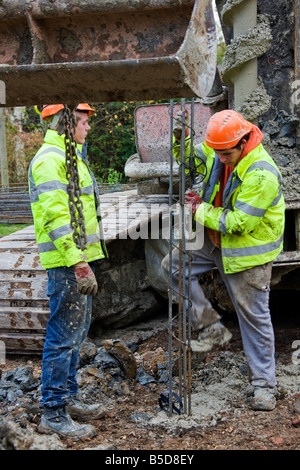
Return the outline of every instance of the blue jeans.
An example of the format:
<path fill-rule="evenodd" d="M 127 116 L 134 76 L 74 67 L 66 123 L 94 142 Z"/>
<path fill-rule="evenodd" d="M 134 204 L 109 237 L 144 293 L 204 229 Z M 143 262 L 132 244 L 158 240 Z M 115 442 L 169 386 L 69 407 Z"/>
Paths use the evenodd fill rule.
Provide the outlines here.
<path fill-rule="evenodd" d="M 48 287 L 47 294 L 49 298 L 50 312 L 50 317 L 47 324 L 45 344 L 44 345 L 42 363 L 42 386 L 41 391 L 42 395 L 41 404 L 48 407 L 52 407 L 64 405 L 68 397 L 77 395 L 78 386 L 76 379 L 76 367 L 78 358 L 79 348 L 82 343 L 86 338 L 91 321 L 92 299 L 91 295 L 81 295 L 77 293 L 77 284 L 74 269 L 65 267 L 47 269 L 48 279 Z"/>

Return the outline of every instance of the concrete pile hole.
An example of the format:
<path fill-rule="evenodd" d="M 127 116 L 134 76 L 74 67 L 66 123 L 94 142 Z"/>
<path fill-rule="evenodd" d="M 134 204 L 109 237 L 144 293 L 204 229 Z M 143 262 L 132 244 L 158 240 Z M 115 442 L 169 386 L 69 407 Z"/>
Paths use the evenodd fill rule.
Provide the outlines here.
<path fill-rule="evenodd" d="M 99 338 L 93 336 L 82 346 L 78 366 L 78 379 L 81 397 L 87 402 L 102 401 L 107 407 L 107 416 L 117 409 L 122 401 L 134 403 L 136 390 L 143 390 L 156 399 L 147 406 L 142 394 L 139 401 L 126 418 L 140 430 L 160 429 L 169 436 L 178 436 L 180 430 L 217 428 L 229 419 L 237 422 L 246 409 L 251 390 L 249 385 L 247 364 L 241 347 L 218 350 L 207 357 L 192 356 L 191 416 L 174 414 L 170 415 L 159 407 L 158 398 L 169 386 L 168 320 L 166 312 L 162 318 L 121 329 L 123 320 L 117 311 L 116 320 L 119 328 L 113 331 L 98 331 Z M 300 121 L 291 104 L 291 83 L 294 79 L 294 50 L 290 38 L 295 26 L 292 1 L 280 0 L 276 3 L 262 0 L 244 2 L 240 0 L 216 0 L 225 33 L 231 31 L 226 40 L 228 46 L 221 70 L 224 83 L 234 89 L 234 96 L 229 94 L 227 106 L 233 107 L 243 113 L 246 118 L 257 123 L 264 133 L 264 143 L 278 165 L 283 177 L 283 188 L 286 199 L 293 202 L 299 200 L 299 152 L 297 144 L 297 133 Z M 30 360 L 25 357 L 17 360 L 11 359 L 2 368 L 0 375 L 0 449 L 62 449 L 67 446 L 60 438 L 38 435 L 37 428 L 41 414 L 39 403 L 41 380 L 41 364 L 39 359 Z M 293 351 L 290 346 L 300 340 L 298 322 L 296 328 L 277 338 L 280 344 L 284 343 L 285 355 L 277 354 L 278 398 L 280 402 L 286 399 L 297 405 L 286 412 L 300 416 L 299 399 L 299 355 L 291 359 Z M 97 82 L 98 98 L 119 100 L 132 99 L 131 93 L 139 89 L 131 83 L 144 87 L 137 74 L 133 73 L 124 94 L 111 94 L 111 73 L 103 96 Z M 152 313 L 157 307 L 156 298 L 148 285 L 140 287 L 144 296 L 149 291 L 147 306 L 137 298 L 136 316 L 142 316 L 140 306 Z M 149 165 L 147 177 L 167 177 L 166 164 L 160 162 Z M 61 48 L 69 51 L 71 55 L 77 52 L 71 35 L 61 37 Z M 144 344 L 165 332 L 164 341 L 151 350 L 143 349 Z M 39 57 L 41 64 L 31 64 L 31 55 L 25 63 L 19 62 L 27 69 L 34 67 L 43 71 L 45 58 Z M 79 61 L 70 62 L 65 72 L 77 74 L 82 65 Z M 142 75 L 147 86 L 149 61 L 138 56 L 136 60 L 143 61 Z M 135 156 L 128 164 L 128 170 L 140 172 L 140 161 Z M 174 390 L 177 394 L 180 380 L 175 367 L 172 373 Z M 167 81 L 161 79 L 161 57 L 157 69 L 159 85 L 166 85 Z M 120 70 L 127 74 L 129 69 L 121 62 L 125 57 L 118 58 Z M 9 62 L 1 68 L 4 74 L 13 71 Z M 138 257 L 141 273 L 146 271 L 144 260 Z M 34 16 L 28 20 L 34 34 L 36 20 Z M 89 75 L 99 65 L 89 62 Z M 190 97 L 190 84 L 183 83 L 186 94 Z M 19 16 L 12 12 L 10 21 L 19 22 Z M 174 86 L 172 92 L 174 96 L 176 76 L 172 76 L 169 80 Z M 93 80 L 83 74 L 86 87 Z M 176 65 L 177 74 L 182 78 L 180 64 Z M 116 8 L 123 3 L 117 0 L 111 3 Z M 150 86 L 149 99 L 156 99 Z M 128 298 L 128 312 L 132 307 L 132 299 Z M 284 306 L 283 311 L 292 312 L 295 307 L 288 308 Z M 210 67 L 209 75 L 211 79 L 215 68 Z M 105 428 L 105 422 L 97 425 L 100 430 Z M 28 89 L 36 93 L 33 82 Z M 76 16 L 73 20 L 75 24 L 81 23 Z M 133 99 L 146 99 L 143 94 Z M 22 10 L 24 2 L 16 2 Z M 101 317 L 100 306 L 95 313 Z M 183 41 L 185 30 L 178 39 Z M 88 3 L 83 1 L 82 8 L 86 8 Z M 83 49 L 78 47 L 79 58 Z M 300 419 L 294 424 L 299 427 Z M 234 321 L 234 329 L 239 329 Z M 126 15 L 131 16 L 130 10 Z"/>
<path fill-rule="evenodd" d="M 107 332 L 108 339 L 104 338 L 97 344 L 89 339 L 81 347 L 77 373 L 80 395 L 86 403 L 101 401 L 107 407 L 107 414 L 95 424 L 103 430 L 110 414 L 116 411 L 121 402 L 127 403 L 133 400 L 134 405 L 125 420 L 137 430 L 147 431 L 159 430 L 167 436 L 175 436 L 181 433 L 195 430 L 216 429 L 230 418 L 232 422 L 238 422 L 241 414 L 245 413 L 251 393 L 248 377 L 248 369 L 242 350 L 220 349 L 201 359 L 196 356 L 192 358 L 192 372 L 191 415 L 173 413 L 170 417 L 167 410 L 160 409 L 158 400 L 161 392 L 167 390 L 169 378 L 168 362 L 167 319 L 163 316 L 134 326 Z M 38 426 L 42 411 L 39 404 L 41 361 L 22 358 L 21 362 L 13 359 L 9 360 L 10 368 L 3 366 L 0 382 L 0 446 L 1 450 L 44 449 L 50 450 L 68 448 L 69 443 L 55 436 L 43 436 L 38 433 Z M 284 359 L 279 355 L 277 363 L 278 401 L 299 396 L 299 363 Z M 112 436 L 110 442 L 98 443 L 99 449 L 121 449 L 119 441 L 116 448 L 115 440 Z M 149 407 L 143 401 L 143 396 L 149 393 L 156 398 Z M 134 398 L 137 389 L 143 391 L 141 400 L 136 402 Z M 173 370 L 174 391 L 179 382 L 178 376 Z M 18 367 L 13 368 L 14 362 L 18 362 Z M 152 339 L 155 347 L 149 347 Z M 233 322 L 236 332 L 239 327 Z M 164 342 L 160 339 L 164 333 Z M 159 347 L 155 341 L 158 337 Z"/>

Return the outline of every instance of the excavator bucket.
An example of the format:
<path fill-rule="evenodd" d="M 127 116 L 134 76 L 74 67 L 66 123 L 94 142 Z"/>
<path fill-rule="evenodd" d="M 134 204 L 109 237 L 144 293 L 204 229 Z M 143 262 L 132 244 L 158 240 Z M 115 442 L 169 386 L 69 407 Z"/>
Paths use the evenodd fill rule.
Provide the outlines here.
<path fill-rule="evenodd" d="M 8 107 L 61 102 L 72 104 L 80 102 L 100 102 L 197 97 L 206 96 L 212 87 L 216 68 L 216 35 L 211 0 L 69 0 L 62 2 L 54 0 L 1 0 L 0 5 L 0 81 L 2 93 L 5 89 L 5 99 L 0 98 L 0 105 Z"/>

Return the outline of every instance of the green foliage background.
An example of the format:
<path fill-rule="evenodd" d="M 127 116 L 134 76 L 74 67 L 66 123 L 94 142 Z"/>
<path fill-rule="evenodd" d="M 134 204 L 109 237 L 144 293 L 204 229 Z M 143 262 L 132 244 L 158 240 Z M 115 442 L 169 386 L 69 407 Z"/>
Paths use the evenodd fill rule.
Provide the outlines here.
<path fill-rule="evenodd" d="M 126 182 L 126 178 L 124 174 L 124 167 L 128 158 L 136 152 L 134 122 L 134 112 L 137 107 L 141 105 L 159 103 L 164 101 L 143 101 L 141 102 L 132 101 L 128 102 L 116 102 L 92 105 L 96 109 L 96 113 L 91 117 L 90 122 L 91 129 L 87 137 L 89 162 L 92 170 L 99 181 L 113 183 L 122 183 Z"/>
<path fill-rule="evenodd" d="M 143 104 L 159 103 L 159 101 L 148 101 L 138 102 L 132 101 L 130 102 L 118 102 L 90 104 L 96 111 L 89 121 L 91 127 L 86 140 L 88 144 L 88 158 L 90 166 L 98 182 L 113 183 L 126 183 L 124 168 L 127 159 L 136 152 L 134 125 L 134 109 Z M 6 125 L 7 147 L 10 183 L 27 182 L 27 173 L 30 162 L 42 144 L 46 129 L 46 125 L 36 112 L 34 107 L 27 107 L 21 131 L 7 119 Z M 16 157 L 19 152 L 20 143 L 23 148 L 20 156 L 23 166 L 16 171 Z"/>
<path fill-rule="evenodd" d="M 125 182 L 124 167 L 127 159 L 136 152 L 134 129 L 134 110 L 136 106 L 135 102 L 126 103 L 122 102 L 119 103 L 110 103 L 91 105 L 96 109 L 96 113 L 90 118 L 90 123 L 91 129 L 87 137 L 88 147 L 88 157 L 91 168 L 97 180 L 101 182 L 118 183 Z"/>

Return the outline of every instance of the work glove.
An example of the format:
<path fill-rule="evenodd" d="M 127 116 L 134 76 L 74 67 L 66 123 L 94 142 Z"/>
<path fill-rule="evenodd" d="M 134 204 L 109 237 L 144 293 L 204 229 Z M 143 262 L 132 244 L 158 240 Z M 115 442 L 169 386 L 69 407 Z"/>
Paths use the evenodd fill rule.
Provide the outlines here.
<path fill-rule="evenodd" d="M 185 196 L 185 203 L 191 206 L 192 214 L 192 218 L 194 218 L 196 211 L 201 203 L 202 203 L 202 199 L 198 194 L 193 191 L 189 191 Z"/>
<path fill-rule="evenodd" d="M 98 285 L 95 277 L 93 272 L 88 263 L 84 262 L 78 262 L 74 267 L 75 274 L 78 286 L 77 290 L 79 294 L 90 295 L 95 296 L 98 290 Z"/>
<path fill-rule="evenodd" d="M 182 113 L 181 111 L 177 113 L 174 119 L 174 123 L 173 134 L 176 140 L 180 140 L 181 139 L 182 131 Z M 188 116 L 188 112 L 189 111 L 185 110 L 185 136 L 186 138 L 189 134 L 188 122 L 189 122 Z"/>

